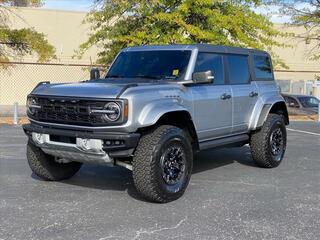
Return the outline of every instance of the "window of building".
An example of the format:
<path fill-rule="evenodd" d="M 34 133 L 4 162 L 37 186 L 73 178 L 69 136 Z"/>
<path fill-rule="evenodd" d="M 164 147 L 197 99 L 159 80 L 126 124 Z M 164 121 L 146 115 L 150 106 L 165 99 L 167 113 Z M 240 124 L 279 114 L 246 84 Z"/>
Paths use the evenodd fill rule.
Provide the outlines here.
<path fill-rule="evenodd" d="M 248 60 L 248 56 L 242 55 L 227 55 L 227 60 L 229 68 L 229 78 L 230 84 L 244 84 L 249 83 L 250 77 Z"/>
<path fill-rule="evenodd" d="M 208 53 L 203 53 L 199 52 L 198 55 L 195 67 L 194 72 L 205 72 L 210 70 L 212 73 L 214 77 L 214 83 L 215 85 L 224 84 L 224 75 L 223 64 L 223 60 L 222 56 L 216 54 Z"/>
<path fill-rule="evenodd" d="M 271 80 L 273 78 L 272 73 L 272 69 L 270 59 L 268 56 L 256 55 L 254 57 L 254 67 L 255 75 L 257 79 L 269 79 Z"/>

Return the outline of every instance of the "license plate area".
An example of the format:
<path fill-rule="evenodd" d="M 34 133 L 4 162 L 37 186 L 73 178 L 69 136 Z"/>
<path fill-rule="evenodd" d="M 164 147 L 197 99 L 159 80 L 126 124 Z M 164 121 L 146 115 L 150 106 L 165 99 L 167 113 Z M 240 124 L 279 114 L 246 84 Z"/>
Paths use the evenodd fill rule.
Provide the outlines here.
<path fill-rule="evenodd" d="M 65 143 L 72 144 L 76 144 L 76 137 L 61 136 L 57 135 L 49 135 L 50 141 L 53 142 Z"/>

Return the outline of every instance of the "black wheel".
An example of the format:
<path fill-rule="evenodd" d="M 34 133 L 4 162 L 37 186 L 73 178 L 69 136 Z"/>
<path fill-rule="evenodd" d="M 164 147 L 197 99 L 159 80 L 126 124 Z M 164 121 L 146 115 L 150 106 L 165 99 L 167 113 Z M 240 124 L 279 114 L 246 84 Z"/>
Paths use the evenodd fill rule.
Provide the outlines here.
<path fill-rule="evenodd" d="M 133 160 L 133 177 L 135 185 L 139 193 L 145 198 L 151 201 L 163 203 L 175 200 L 182 196 L 186 189 L 191 176 L 193 163 L 193 153 L 191 144 L 185 132 L 181 129 L 174 126 L 163 125 L 158 127 L 142 136 L 135 153 Z"/>
<path fill-rule="evenodd" d="M 78 162 L 62 163 L 56 162 L 53 156 L 45 154 L 41 149 L 37 147 L 29 140 L 27 147 L 27 157 L 29 165 L 34 174 L 35 174 L 39 177 L 44 180 L 51 181 L 57 181 L 66 179 L 70 178 L 78 172 L 82 165 L 83 164 Z"/>
<path fill-rule="evenodd" d="M 267 168 L 271 168 L 276 167 L 280 164 L 283 159 L 285 153 L 287 137 L 286 133 L 286 129 L 283 117 L 277 114 L 269 114 L 261 130 L 254 133 L 252 133 L 250 143 L 252 155 L 254 160 L 258 166 Z"/>

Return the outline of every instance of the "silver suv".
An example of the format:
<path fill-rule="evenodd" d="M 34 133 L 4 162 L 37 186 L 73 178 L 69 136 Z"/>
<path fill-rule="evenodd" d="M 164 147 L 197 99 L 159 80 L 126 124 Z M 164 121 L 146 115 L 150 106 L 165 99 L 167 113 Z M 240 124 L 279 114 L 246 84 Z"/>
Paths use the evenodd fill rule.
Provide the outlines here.
<path fill-rule="evenodd" d="M 278 166 L 282 160 L 286 149 L 286 126 L 289 122 L 286 105 L 275 82 L 269 53 L 257 50 L 199 44 L 195 45 L 142 46 L 123 49 L 118 55 L 104 78 L 100 79 L 98 70 L 91 71 L 91 80 L 75 83 L 60 84 L 40 83 L 27 98 L 29 124 L 23 126 L 25 132 L 29 137 L 27 149 L 27 158 L 32 171 L 42 179 L 56 181 L 72 177 L 80 168 L 82 164 L 88 162 L 121 166 L 132 170 L 134 183 L 139 193 L 148 200 L 156 202 L 168 202 L 179 198 L 185 191 L 191 177 L 194 154 L 199 151 L 220 147 L 240 147 L 246 144 L 250 144 L 253 159 L 258 166 L 269 168 Z"/>

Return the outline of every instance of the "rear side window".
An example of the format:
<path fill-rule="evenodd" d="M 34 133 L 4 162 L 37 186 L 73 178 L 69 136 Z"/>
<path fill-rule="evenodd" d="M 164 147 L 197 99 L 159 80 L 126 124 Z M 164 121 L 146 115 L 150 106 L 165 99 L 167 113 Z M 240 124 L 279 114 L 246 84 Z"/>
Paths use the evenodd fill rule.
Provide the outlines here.
<path fill-rule="evenodd" d="M 257 79 L 267 79 L 271 80 L 273 79 L 272 70 L 270 59 L 268 56 L 256 55 L 254 57 L 254 67 L 255 75 Z"/>
<path fill-rule="evenodd" d="M 250 77 L 248 60 L 248 56 L 242 55 L 227 55 L 227 60 L 229 68 L 229 78 L 230 84 L 244 84 L 249 83 Z"/>
<path fill-rule="evenodd" d="M 195 67 L 194 72 L 205 72 L 210 70 L 214 76 L 214 83 L 215 85 L 224 84 L 224 76 L 223 63 L 223 59 L 221 55 L 214 54 L 208 53 L 203 53 L 199 52 L 198 55 Z"/>

